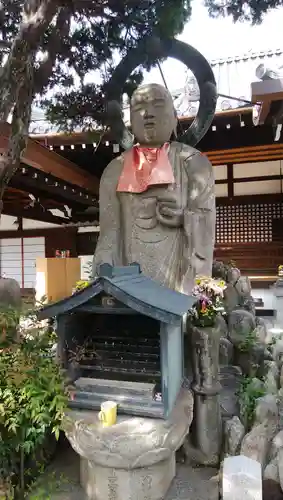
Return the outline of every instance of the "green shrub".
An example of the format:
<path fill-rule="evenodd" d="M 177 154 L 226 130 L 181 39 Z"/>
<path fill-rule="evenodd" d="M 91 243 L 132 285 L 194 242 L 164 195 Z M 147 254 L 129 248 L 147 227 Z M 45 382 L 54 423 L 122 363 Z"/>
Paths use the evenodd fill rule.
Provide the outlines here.
<path fill-rule="evenodd" d="M 48 433 L 52 433 L 58 439 L 62 421 L 65 413 L 68 398 L 64 382 L 64 376 L 51 354 L 51 348 L 54 342 L 54 335 L 37 323 L 34 317 L 29 317 L 29 326 L 28 331 L 22 331 L 17 323 L 20 313 L 10 311 L 0 312 L 0 491 L 9 487 L 23 493 L 25 486 L 26 473 L 30 460 L 45 440 Z M 12 336 L 7 336 L 7 324 L 12 332 Z M 9 318 L 15 318 L 14 324 Z M 15 498 L 13 492 L 11 498 Z"/>

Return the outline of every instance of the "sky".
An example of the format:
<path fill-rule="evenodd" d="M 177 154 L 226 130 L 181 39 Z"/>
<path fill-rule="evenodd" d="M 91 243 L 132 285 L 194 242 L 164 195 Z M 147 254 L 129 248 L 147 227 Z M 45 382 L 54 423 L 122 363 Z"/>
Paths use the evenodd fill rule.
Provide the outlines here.
<path fill-rule="evenodd" d="M 202 0 L 193 0 L 192 7 L 192 15 L 191 19 L 187 24 L 182 34 L 177 38 L 192 45 L 198 50 L 209 60 L 236 55 L 240 55 L 244 53 L 279 48 L 283 48 L 283 8 L 275 9 L 265 16 L 261 25 L 257 26 L 252 26 L 248 23 L 233 23 L 232 18 L 223 18 L 215 19 L 209 18 L 207 10 L 204 6 Z M 180 71 L 182 64 L 169 58 L 162 66 L 165 78 L 168 86 L 171 90 L 182 87 L 185 82 L 186 75 L 184 71 Z M 151 82 L 162 83 L 161 77 L 159 71 L 155 69 L 145 75 L 145 82 Z M 178 81 L 176 81 L 176 73 L 178 76 Z"/>

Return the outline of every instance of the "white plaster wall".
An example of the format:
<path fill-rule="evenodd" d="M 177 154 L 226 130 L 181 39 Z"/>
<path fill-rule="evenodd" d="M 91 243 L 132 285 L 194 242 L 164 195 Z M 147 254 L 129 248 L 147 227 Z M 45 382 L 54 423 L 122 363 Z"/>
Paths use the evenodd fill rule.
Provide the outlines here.
<path fill-rule="evenodd" d="M 249 163 L 234 164 L 233 169 L 233 173 L 234 179 L 239 178 L 258 177 L 258 176 L 262 177 L 272 175 L 280 175 L 281 165 L 281 160 L 275 160 L 273 161 L 269 161 Z M 282 166 L 283 168 L 283 163 Z"/>
<path fill-rule="evenodd" d="M 270 287 L 269 289 L 252 289 L 252 297 L 255 298 L 261 298 L 263 301 L 265 310 L 266 309 L 274 309 L 275 305 L 275 300 L 274 296 L 273 291 Z"/>
<path fill-rule="evenodd" d="M 275 160 L 273 161 L 269 161 L 238 164 L 234 164 L 233 168 L 234 184 L 234 192 L 235 196 L 245 196 L 265 194 L 282 193 L 283 191 L 283 184 L 282 180 L 265 180 L 265 176 L 278 175 L 283 173 L 283 160 Z M 254 177 L 260 177 L 263 179 L 253 182 L 248 180 L 242 183 L 237 183 L 237 178 L 251 178 Z"/>
<path fill-rule="evenodd" d="M 81 261 L 81 278 L 82 280 L 90 278 L 89 277 L 87 270 L 85 268 L 86 264 L 87 266 L 90 261 L 91 263 L 93 259 L 93 255 L 88 255 L 86 256 L 79 256 L 79 257 Z"/>
<path fill-rule="evenodd" d="M 215 196 L 218 197 L 228 197 L 228 184 L 216 184 L 215 187 Z"/>
<path fill-rule="evenodd" d="M 17 218 L 15 217 L 4 215 L 3 214 L 0 218 L 0 230 L 6 231 L 8 230 L 12 230 L 16 231 L 18 228 L 18 226 L 13 222 L 16 222 Z"/>
<path fill-rule="evenodd" d="M 82 227 L 78 228 L 78 233 L 93 232 L 98 232 L 100 231 L 100 227 L 98 226 L 85 226 L 87 227 Z"/>
<path fill-rule="evenodd" d="M 17 219 L 16 217 L 6 215 L 2 215 L 0 219 L 0 231 L 8 231 L 10 230 L 17 231 L 18 227 L 18 225 L 14 223 L 18 220 Z M 23 229 L 39 229 L 46 228 L 46 229 L 54 227 L 60 227 L 56 224 L 52 224 L 44 222 L 27 219 L 23 218 Z"/>
<path fill-rule="evenodd" d="M 44 229 L 60 227 L 58 224 L 53 224 L 40 221 L 33 220 L 29 219 L 23 219 L 23 230 L 30 229 Z"/>

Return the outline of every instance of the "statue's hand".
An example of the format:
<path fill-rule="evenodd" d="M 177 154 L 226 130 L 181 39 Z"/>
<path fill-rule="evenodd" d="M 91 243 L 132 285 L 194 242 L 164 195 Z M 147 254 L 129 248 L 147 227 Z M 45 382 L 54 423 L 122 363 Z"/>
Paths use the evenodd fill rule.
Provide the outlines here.
<path fill-rule="evenodd" d="M 180 206 L 177 199 L 171 194 L 157 199 L 156 214 L 157 220 L 164 225 L 171 227 L 181 227 L 183 224 L 184 210 Z"/>

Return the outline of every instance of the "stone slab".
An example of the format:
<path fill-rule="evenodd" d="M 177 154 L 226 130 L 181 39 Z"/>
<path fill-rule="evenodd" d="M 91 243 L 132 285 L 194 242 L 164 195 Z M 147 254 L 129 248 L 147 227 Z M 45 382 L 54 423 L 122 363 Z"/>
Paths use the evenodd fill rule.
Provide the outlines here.
<path fill-rule="evenodd" d="M 262 472 L 260 463 L 242 455 L 225 458 L 223 468 L 223 475 L 222 490 L 223 500 L 262 500 Z"/>

